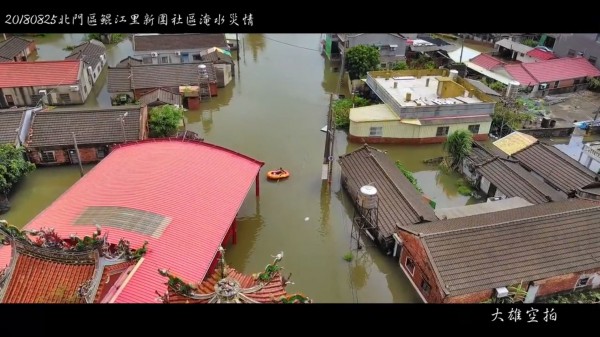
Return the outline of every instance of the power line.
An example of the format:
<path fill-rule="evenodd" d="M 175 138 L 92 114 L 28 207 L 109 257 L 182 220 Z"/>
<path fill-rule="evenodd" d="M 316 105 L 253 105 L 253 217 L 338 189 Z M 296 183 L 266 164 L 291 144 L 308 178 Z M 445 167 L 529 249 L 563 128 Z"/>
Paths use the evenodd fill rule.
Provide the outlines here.
<path fill-rule="evenodd" d="M 296 45 L 281 41 L 277 40 L 264 36 L 264 38 L 272 41 L 280 43 L 286 45 L 302 49 L 313 51 L 321 52 L 321 50 L 315 49 L 310 48 Z"/>

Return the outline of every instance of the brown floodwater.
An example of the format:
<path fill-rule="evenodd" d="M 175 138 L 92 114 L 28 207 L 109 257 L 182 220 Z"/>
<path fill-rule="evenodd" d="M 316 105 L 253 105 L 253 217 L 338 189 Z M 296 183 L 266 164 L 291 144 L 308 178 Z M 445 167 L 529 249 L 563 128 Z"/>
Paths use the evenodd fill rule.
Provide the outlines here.
<path fill-rule="evenodd" d="M 326 124 L 326 114 L 330 93 L 336 90 L 339 73 L 334 73 L 319 52 L 320 35 L 316 34 L 243 34 L 241 38 L 240 62 L 233 81 L 209 102 L 202 102 L 200 110 L 186 112 L 188 128 L 200 134 L 206 141 L 230 148 L 266 162 L 265 170 L 282 167 L 290 170 L 293 176 L 287 181 L 272 183 L 262 180 L 260 199 L 255 198 L 252 191 L 239 212 L 238 244 L 229 248 L 226 257 L 231 266 L 248 273 L 258 272 L 281 250 L 286 254 L 283 263 L 286 272 L 293 272 L 291 291 L 302 292 L 319 302 L 410 303 L 421 301 L 394 260 L 372 247 L 355 254 L 356 258 L 348 264 L 342 257 L 351 250 L 350 242 L 352 207 L 348 198 L 339 188 L 339 164 L 334 166 L 334 180 L 330 189 L 320 181 L 325 134 L 319 130 Z M 79 179 L 79 168 L 75 166 L 37 169 L 21 182 L 11 196 L 12 210 L 2 217 L 18 226 L 23 226 Z M 423 164 L 422 160 L 441 156 L 441 145 L 407 146 L 377 146 L 387 151 L 391 158 L 401 161 L 405 167 L 414 172 L 423 191 L 441 207 L 461 206 L 475 201 L 457 193 L 456 177 L 440 173 L 435 167 Z M 68 53 L 62 48 L 80 43 L 84 34 L 62 34 L 36 38 L 40 60 L 63 59 Z M 85 106 L 110 106 L 110 97 L 106 90 L 106 68 Z M 108 48 L 108 64 L 112 66 L 132 53 L 131 42 L 127 40 Z M 348 144 L 343 130 L 336 133 L 335 157 L 357 148 L 361 144 Z"/>

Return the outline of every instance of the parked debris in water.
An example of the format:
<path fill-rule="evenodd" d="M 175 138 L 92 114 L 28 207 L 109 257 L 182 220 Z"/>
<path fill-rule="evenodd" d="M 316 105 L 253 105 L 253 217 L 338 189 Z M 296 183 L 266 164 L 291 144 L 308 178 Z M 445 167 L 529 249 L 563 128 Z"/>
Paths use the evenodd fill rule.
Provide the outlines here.
<path fill-rule="evenodd" d="M 310 218 L 309 217 L 305 217 L 304 221 L 306 222 L 310 220 Z"/>
<path fill-rule="evenodd" d="M 437 158 L 428 159 L 423 161 L 423 163 L 428 164 L 437 164 L 441 163 L 444 159 L 443 157 L 435 157 Z"/>

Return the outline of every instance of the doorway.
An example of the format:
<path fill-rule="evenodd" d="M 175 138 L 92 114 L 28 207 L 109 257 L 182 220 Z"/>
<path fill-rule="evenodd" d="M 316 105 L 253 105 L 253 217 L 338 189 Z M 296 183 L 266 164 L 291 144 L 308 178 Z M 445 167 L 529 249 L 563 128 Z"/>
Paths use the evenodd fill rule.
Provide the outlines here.
<path fill-rule="evenodd" d="M 69 158 L 71 163 L 74 164 L 78 164 L 79 162 L 79 160 L 75 149 L 71 149 L 73 150 L 69 150 Z"/>

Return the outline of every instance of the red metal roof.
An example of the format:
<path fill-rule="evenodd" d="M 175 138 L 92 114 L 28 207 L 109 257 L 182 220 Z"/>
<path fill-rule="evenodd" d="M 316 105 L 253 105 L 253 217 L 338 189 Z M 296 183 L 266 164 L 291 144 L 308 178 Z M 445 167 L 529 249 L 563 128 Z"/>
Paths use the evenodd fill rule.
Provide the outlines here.
<path fill-rule="evenodd" d="M 150 212 L 164 216 L 169 221 L 158 237 L 124 229 L 100 224 L 110 237 L 116 240 L 124 238 L 130 241 L 132 247 L 139 247 L 148 240 L 148 252 L 133 272 L 116 299 L 116 303 L 155 303 L 155 290 L 164 288 L 164 278 L 156 272 L 167 265 L 187 280 L 203 280 L 224 238 L 255 179 L 263 163 L 222 147 L 198 141 L 173 139 L 143 141 L 125 144 L 117 148 L 27 225 L 26 230 L 52 226 L 58 233 L 86 233 L 95 230 L 94 224 L 78 225 L 73 224 L 89 206 L 115 206 Z M 2 247 L 0 251 L 0 265 L 5 265 L 10 259 L 10 247 Z"/>
<path fill-rule="evenodd" d="M 528 72 L 523 67 L 524 64 L 512 64 L 504 66 L 505 71 L 515 80 L 519 82 L 522 86 L 526 86 L 538 84 L 539 82 Z M 538 62 L 541 63 L 543 62 Z"/>
<path fill-rule="evenodd" d="M 538 62 L 522 64 L 522 67 L 527 71 L 540 83 L 557 81 L 587 77 L 593 77 L 600 76 L 600 71 L 586 59 L 581 57 L 577 57 L 573 58 L 562 58 Z"/>
<path fill-rule="evenodd" d="M 12 62 L 0 63 L 0 88 L 28 87 L 35 86 L 51 86 L 76 84 L 79 76 L 81 60 L 61 60 L 59 61 L 20 62 Z"/>
<path fill-rule="evenodd" d="M 541 60 L 548 60 L 558 58 L 551 52 L 545 51 L 540 49 L 534 48 L 534 49 L 530 51 L 525 55 Z"/>
<path fill-rule="evenodd" d="M 503 65 L 504 63 L 498 59 L 490 55 L 482 53 L 470 60 L 470 62 L 483 68 L 487 70 L 490 70 L 499 66 Z"/>

